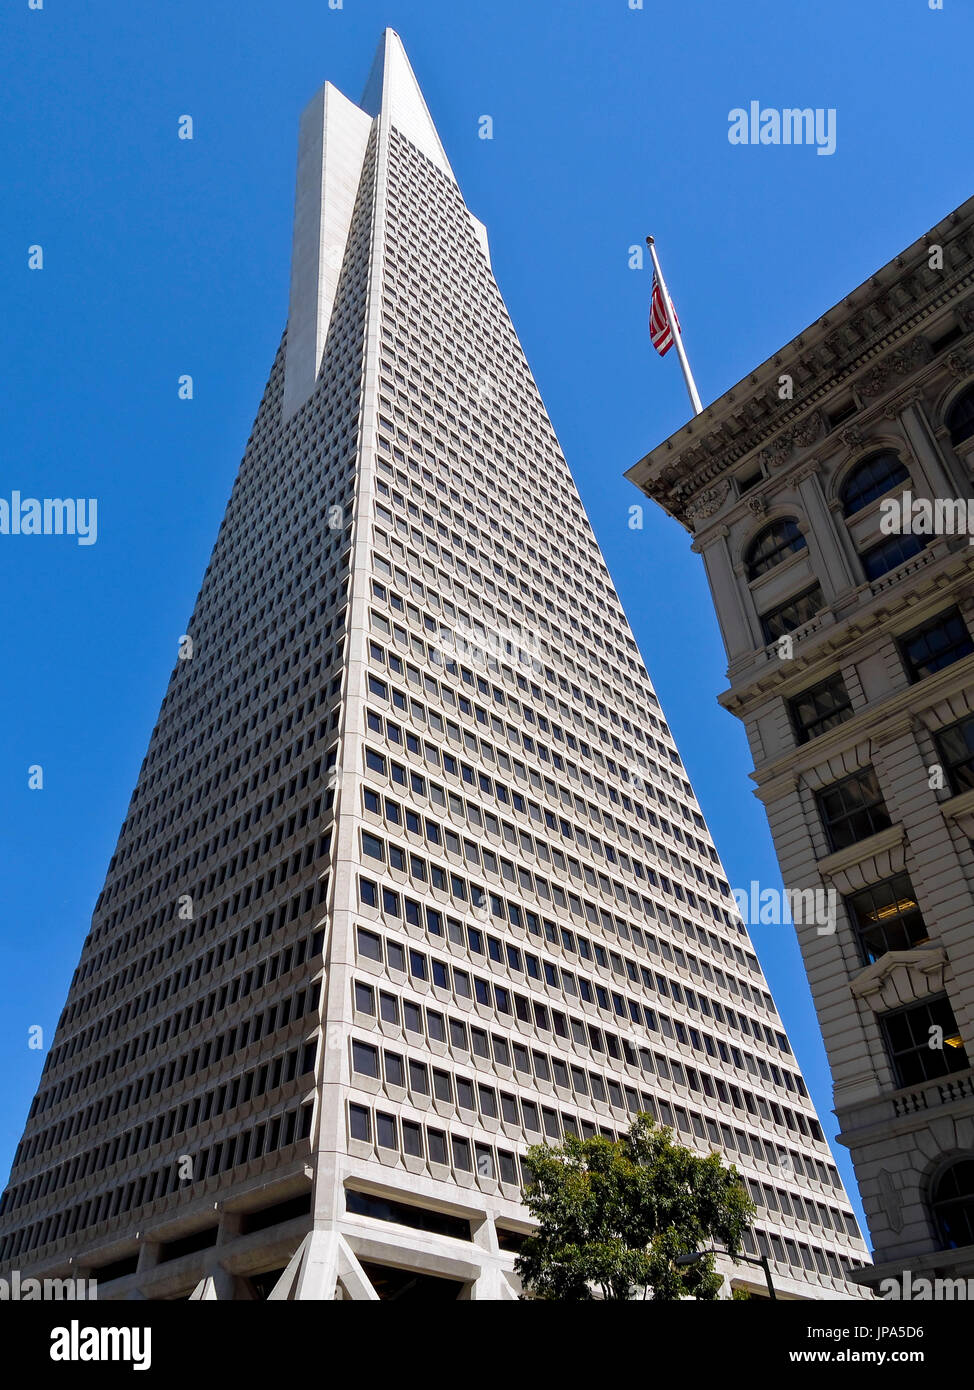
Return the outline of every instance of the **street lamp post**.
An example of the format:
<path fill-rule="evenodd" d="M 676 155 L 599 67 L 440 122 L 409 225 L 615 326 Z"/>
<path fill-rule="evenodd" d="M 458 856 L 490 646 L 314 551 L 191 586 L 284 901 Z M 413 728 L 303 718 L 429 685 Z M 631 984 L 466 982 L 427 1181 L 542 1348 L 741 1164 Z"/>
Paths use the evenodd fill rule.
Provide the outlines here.
<path fill-rule="evenodd" d="M 767 1284 L 769 1299 L 777 1301 L 777 1295 L 774 1287 L 769 1260 L 767 1256 L 753 1257 L 743 1254 L 729 1257 L 738 1262 L 744 1262 L 759 1266 L 763 1269 Z M 698 1251 L 676 1258 L 675 1265 L 683 1267 L 698 1263 L 707 1254 L 730 1253 L 726 1251 L 711 1250 L 709 1251 Z"/>

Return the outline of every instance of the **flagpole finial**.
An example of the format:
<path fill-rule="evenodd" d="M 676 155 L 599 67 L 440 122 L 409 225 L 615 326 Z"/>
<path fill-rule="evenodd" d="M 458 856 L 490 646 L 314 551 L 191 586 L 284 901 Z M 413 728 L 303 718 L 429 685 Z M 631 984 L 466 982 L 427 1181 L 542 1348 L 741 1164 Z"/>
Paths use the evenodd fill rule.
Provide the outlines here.
<path fill-rule="evenodd" d="M 655 240 L 653 236 L 650 235 L 646 237 L 646 243 L 651 246 L 655 244 Z"/>

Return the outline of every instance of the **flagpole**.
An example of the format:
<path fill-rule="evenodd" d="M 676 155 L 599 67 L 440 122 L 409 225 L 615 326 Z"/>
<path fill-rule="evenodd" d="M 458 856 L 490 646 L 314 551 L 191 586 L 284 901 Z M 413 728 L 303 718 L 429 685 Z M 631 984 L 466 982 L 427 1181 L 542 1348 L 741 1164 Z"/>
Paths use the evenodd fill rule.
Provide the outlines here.
<path fill-rule="evenodd" d="M 683 344 L 681 335 L 672 306 L 657 254 L 653 236 L 647 236 L 646 241 L 649 247 L 661 293 L 672 340 L 676 346 L 687 390 L 695 415 L 699 415 L 703 409 Z"/>

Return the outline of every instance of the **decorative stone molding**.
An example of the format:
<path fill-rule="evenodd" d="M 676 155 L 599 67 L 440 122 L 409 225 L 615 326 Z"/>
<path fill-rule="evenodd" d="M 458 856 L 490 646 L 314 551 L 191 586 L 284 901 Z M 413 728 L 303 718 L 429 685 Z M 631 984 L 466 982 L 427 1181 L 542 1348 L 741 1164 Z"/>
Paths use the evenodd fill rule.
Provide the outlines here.
<path fill-rule="evenodd" d="M 820 413 L 816 410 L 799 422 L 792 431 L 793 442 L 800 448 L 809 447 L 821 437 L 824 429 L 824 423 Z"/>
<path fill-rule="evenodd" d="M 972 370 L 972 362 L 970 356 L 963 352 L 953 352 L 947 359 L 946 365 L 951 375 L 957 379 L 961 379 L 969 375 Z"/>
<path fill-rule="evenodd" d="M 891 374 L 889 367 L 884 363 L 877 363 L 868 369 L 859 380 L 857 384 L 859 391 L 866 397 L 880 396 L 887 388 L 890 382 Z"/>
<path fill-rule="evenodd" d="M 769 443 L 767 447 L 762 451 L 761 458 L 772 468 L 778 467 L 782 464 L 792 451 L 792 440 L 790 431 L 785 431 Z"/>
<path fill-rule="evenodd" d="M 720 510 L 730 491 L 730 481 L 725 479 L 710 489 L 700 494 L 686 506 L 685 513 L 688 520 L 695 521 L 708 518 L 716 514 Z"/>
<path fill-rule="evenodd" d="M 757 496 L 749 497 L 746 501 L 747 509 L 757 516 L 763 516 L 767 510 L 767 502 L 764 496 Z"/>
<path fill-rule="evenodd" d="M 974 789 L 941 803 L 941 811 L 946 820 L 953 821 L 958 827 L 969 839 L 974 840 Z"/>
<path fill-rule="evenodd" d="M 847 896 L 905 870 L 906 846 L 904 826 L 898 823 L 888 829 L 826 857 L 818 862 L 817 869 L 822 878 L 830 881 L 840 894 Z"/>
<path fill-rule="evenodd" d="M 904 1222 L 902 1196 L 896 1184 L 893 1173 L 884 1168 L 879 1171 L 878 1178 L 879 1200 L 887 1219 L 888 1227 L 897 1235 L 903 1230 Z"/>
<path fill-rule="evenodd" d="M 857 448 L 862 445 L 864 438 L 862 430 L 857 426 L 850 426 L 840 432 L 840 440 L 847 448 L 852 449 Z"/>
<path fill-rule="evenodd" d="M 881 1013 L 919 1001 L 943 991 L 947 959 L 943 946 L 937 943 L 908 950 L 888 952 L 853 978 L 849 985 L 853 996 L 863 1001 L 876 1013 Z"/>

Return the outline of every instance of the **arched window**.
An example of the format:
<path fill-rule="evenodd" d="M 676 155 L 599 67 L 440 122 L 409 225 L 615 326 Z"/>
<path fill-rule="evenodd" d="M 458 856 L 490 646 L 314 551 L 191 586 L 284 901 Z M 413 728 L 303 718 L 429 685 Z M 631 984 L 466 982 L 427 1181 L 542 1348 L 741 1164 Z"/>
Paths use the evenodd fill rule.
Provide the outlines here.
<path fill-rule="evenodd" d="M 907 468 L 893 451 L 885 451 L 876 454 L 858 464 L 848 476 L 842 488 L 841 498 L 845 516 L 848 517 L 856 513 L 900 483 L 909 481 L 910 476 Z"/>
<path fill-rule="evenodd" d="M 940 1175 L 933 1188 L 931 1200 L 931 1212 L 943 1249 L 953 1249 L 974 1244 L 974 1159 L 961 1159 L 951 1165 Z"/>
<path fill-rule="evenodd" d="M 745 559 L 748 580 L 752 580 L 778 565 L 790 554 L 806 547 L 806 541 L 793 518 L 783 518 L 771 523 L 761 531 L 748 548 Z"/>
<path fill-rule="evenodd" d="M 950 434 L 952 444 L 957 445 L 969 439 L 974 433 L 974 386 L 970 386 L 955 400 L 948 413 L 945 422 Z"/>

